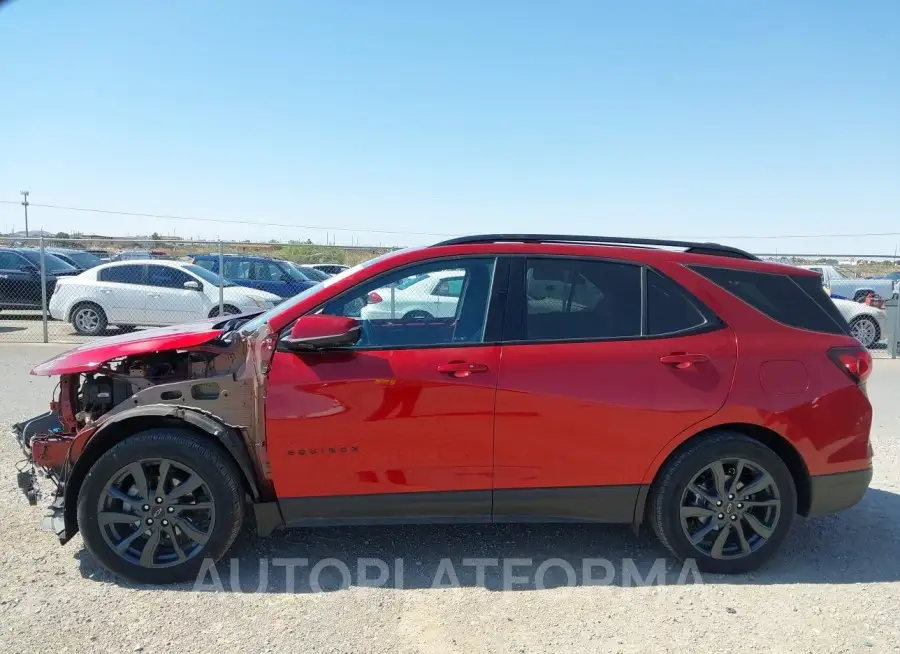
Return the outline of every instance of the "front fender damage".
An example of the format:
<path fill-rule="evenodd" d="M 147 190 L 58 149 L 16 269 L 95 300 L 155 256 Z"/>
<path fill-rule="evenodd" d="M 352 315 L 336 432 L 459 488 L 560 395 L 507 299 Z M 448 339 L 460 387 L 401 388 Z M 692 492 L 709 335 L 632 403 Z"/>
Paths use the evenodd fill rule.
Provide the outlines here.
<path fill-rule="evenodd" d="M 59 400 L 51 403 L 51 411 L 15 426 L 16 435 L 33 470 L 40 469 L 57 487 L 42 526 L 56 534 L 63 544 L 78 532 L 76 507 L 80 485 L 93 463 L 117 442 L 131 434 L 157 426 L 183 426 L 219 443 L 233 458 L 241 474 L 246 493 L 256 512 L 258 530 L 265 535 L 282 524 L 274 495 L 265 448 L 264 409 L 266 373 L 273 348 L 263 326 L 259 338 L 248 337 L 202 344 L 183 350 L 153 353 L 105 362 L 93 372 L 61 375 Z M 21 472 L 19 484 L 34 495 L 34 484 Z"/>

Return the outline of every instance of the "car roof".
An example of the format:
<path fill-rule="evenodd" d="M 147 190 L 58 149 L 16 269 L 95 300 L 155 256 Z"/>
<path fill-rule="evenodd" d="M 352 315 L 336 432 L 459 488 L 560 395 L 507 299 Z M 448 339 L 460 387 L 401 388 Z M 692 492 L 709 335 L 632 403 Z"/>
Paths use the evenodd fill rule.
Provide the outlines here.
<path fill-rule="evenodd" d="M 182 268 L 192 263 L 177 260 L 157 259 L 151 259 L 137 259 L 102 263 L 91 270 L 99 270 L 132 265 L 156 265 L 168 267 L 177 267 Z"/>

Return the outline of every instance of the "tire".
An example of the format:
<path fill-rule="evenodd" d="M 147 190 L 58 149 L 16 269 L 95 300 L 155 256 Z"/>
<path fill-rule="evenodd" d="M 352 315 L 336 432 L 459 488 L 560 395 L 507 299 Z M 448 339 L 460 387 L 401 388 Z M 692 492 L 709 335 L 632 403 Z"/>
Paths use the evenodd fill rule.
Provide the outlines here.
<path fill-rule="evenodd" d="M 223 306 L 224 315 L 236 315 L 242 313 L 239 309 L 231 305 L 227 304 Z M 217 306 L 210 311 L 209 316 L 210 318 L 219 317 L 219 307 Z"/>
<path fill-rule="evenodd" d="M 71 323 L 78 334 L 88 336 L 97 336 L 102 334 L 106 329 L 108 323 L 106 315 L 103 309 L 97 304 L 90 302 L 84 302 L 75 306 L 71 312 Z"/>
<path fill-rule="evenodd" d="M 694 559 L 700 571 L 718 574 L 739 574 L 757 569 L 776 552 L 789 532 L 797 507 L 796 489 L 790 471 L 778 455 L 760 442 L 736 432 L 716 431 L 688 445 L 668 462 L 660 472 L 652 488 L 648 508 L 651 526 L 662 544 L 680 560 Z M 726 496 L 719 499 L 714 471 L 718 462 L 722 466 Z M 749 495 L 750 502 L 744 499 L 739 490 L 754 486 L 764 478 L 761 473 L 768 473 L 769 483 Z M 735 472 L 740 476 L 740 485 L 733 494 L 729 493 Z M 689 484 L 703 492 L 705 497 L 689 489 Z M 747 506 L 751 503 L 766 502 L 764 506 Z M 688 534 L 699 539 L 696 547 Z"/>
<path fill-rule="evenodd" d="M 104 567 L 116 575 L 136 583 L 168 584 L 196 580 L 204 559 L 219 560 L 229 549 L 239 532 L 244 516 L 244 496 L 238 471 L 232 459 L 217 445 L 187 430 L 172 428 L 159 428 L 141 432 L 127 438 L 106 451 L 90 468 L 79 491 L 77 509 L 78 523 L 87 550 Z M 156 484 L 166 461 L 165 481 L 166 498 L 156 493 Z M 193 483 L 198 479 L 201 484 L 184 495 L 173 495 L 180 484 Z M 146 492 L 137 488 L 143 485 L 133 471 L 140 470 L 146 481 Z M 123 555 L 116 552 L 115 545 L 125 548 Z M 111 519 L 101 526 L 101 516 Z"/>
<path fill-rule="evenodd" d="M 853 336 L 858 339 L 864 348 L 870 348 L 879 342 L 881 338 L 880 328 L 876 320 L 869 316 L 858 316 L 850 321 L 849 325 Z"/>
<path fill-rule="evenodd" d="M 425 311 L 417 310 L 406 313 L 403 317 L 404 320 L 429 320 L 433 319 L 433 315 Z"/>

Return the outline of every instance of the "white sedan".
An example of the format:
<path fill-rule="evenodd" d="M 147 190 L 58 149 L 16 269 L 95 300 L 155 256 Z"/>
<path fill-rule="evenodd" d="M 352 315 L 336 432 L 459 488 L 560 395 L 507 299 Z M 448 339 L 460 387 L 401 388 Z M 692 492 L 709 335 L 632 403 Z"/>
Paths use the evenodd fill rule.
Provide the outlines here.
<path fill-rule="evenodd" d="M 455 316 L 465 277 L 465 270 L 443 270 L 432 273 L 416 275 L 405 279 L 392 286 L 381 288 L 370 293 L 366 299 L 366 305 L 360 310 L 360 317 L 365 320 L 412 319 L 451 318 Z"/>
<path fill-rule="evenodd" d="M 887 320 L 885 311 L 879 308 L 850 300 L 832 298 L 833 302 L 850 325 L 851 333 L 864 347 L 868 348 L 878 343 L 886 333 Z"/>
<path fill-rule="evenodd" d="M 236 285 L 201 267 L 187 262 L 158 260 L 113 262 L 94 267 L 77 276 L 59 279 L 49 303 L 49 313 L 55 319 L 71 323 L 80 335 L 98 335 L 103 333 L 109 323 L 121 326 L 164 326 L 200 320 L 219 315 L 220 284 L 225 314 L 237 314 L 271 308 L 282 299 L 278 296 L 264 291 Z"/>

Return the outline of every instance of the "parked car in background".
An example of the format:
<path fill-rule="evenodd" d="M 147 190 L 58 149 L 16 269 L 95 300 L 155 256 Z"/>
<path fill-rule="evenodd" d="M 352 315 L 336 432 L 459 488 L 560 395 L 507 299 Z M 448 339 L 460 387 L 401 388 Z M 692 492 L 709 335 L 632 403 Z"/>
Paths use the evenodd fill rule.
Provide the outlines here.
<path fill-rule="evenodd" d="M 340 274 L 266 312 L 114 337 L 57 355 L 31 372 L 60 378 L 53 411 L 14 427 L 27 458 L 59 484 L 48 521 L 63 544 L 80 531 L 87 551 L 105 568 L 131 581 L 157 584 L 196 580 L 204 566 L 226 556 L 247 515 L 262 537 L 282 527 L 449 522 L 588 522 L 648 525 L 674 556 L 712 574 L 745 573 L 763 565 L 785 542 L 797 514 L 812 518 L 845 509 L 861 501 L 872 478 L 872 409 L 865 388 L 873 363 L 814 274 L 715 244 L 583 236 L 484 235 L 392 252 Z M 432 320 L 353 318 L 359 300 L 418 275 L 428 280 L 463 278 L 454 316 Z M 21 488 L 28 493 L 30 477 L 19 475 Z"/>
<path fill-rule="evenodd" d="M 309 280 L 319 282 L 327 279 L 332 276 L 317 269 L 316 269 L 309 264 L 302 264 L 290 261 L 287 262 L 296 269 Z"/>
<path fill-rule="evenodd" d="M 83 250 L 60 248 L 45 248 L 45 252 L 48 252 L 61 259 L 80 271 L 86 270 L 101 264 L 102 262 L 97 256 Z"/>
<path fill-rule="evenodd" d="M 863 303 L 831 297 L 834 303 L 849 325 L 851 334 L 865 347 L 870 348 L 877 344 L 886 333 L 887 325 L 886 313 L 883 309 Z"/>
<path fill-rule="evenodd" d="M 171 260 L 172 257 L 164 251 L 158 250 L 124 250 L 111 257 L 110 261 L 143 260 Z"/>
<path fill-rule="evenodd" d="M 837 299 L 847 299 L 862 303 L 870 295 L 878 296 L 873 299 L 880 303 L 895 296 L 897 284 L 894 280 L 856 278 L 835 266 L 825 265 L 801 265 L 797 267 L 818 273 L 822 279 L 822 284 L 829 289 L 831 297 Z"/>
<path fill-rule="evenodd" d="M 896 285 L 896 283 L 900 282 L 900 271 L 895 271 L 873 278 L 876 279 L 888 279 L 894 281 Z"/>
<path fill-rule="evenodd" d="M 102 249 L 89 249 L 85 251 L 97 257 L 103 263 L 109 262 L 111 258 L 109 251 Z"/>
<path fill-rule="evenodd" d="M 325 263 L 323 264 L 309 264 L 314 268 L 323 272 L 329 275 L 334 275 L 346 270 L 350 267 L 345 265 L 339 264 L 331 264 Z"/>
<path fill-rule="evenodd" d="M 287 261 L 271 258 L 239 254 L 227 254 L 222 257 L 224 264 L 224 277 L 235 284 L 258 289 L 273 293 L 283 298 L 291 297 L 306 290 L 319 283 L 300 271 Z M 201 254 L 193 257 L 193 263 L 219 274 L 219 254 Z"/>
<path fill-rule="evenodd" d="M 400 280 L 391 286 L 375 289 L 366 296 L 366 304 L 360 309 L 360 317 L 365 320 L 385 320 L 389 319 L 412 320 L 429 320 L 435 318 L 453 318 L 456 314 L 465 274 L 464 269 L 419 274 Z"/>
<path fill-rule="evenodd" d="M 110 323 L 121 327 L 170 325 L 201 320 L 219 315 L 219 285 L 223 286 L 222 291 L 225 314 L 237 314 L 271 308 L 282 300 L 277 295 L 236 285 L 201 267 L 189 263 L 172 261 L 114 262 L 101 265 L 57 283 L 49 304 L 49 312 L 54 319 L 70 322 L 80 335 L 100 335 Z"/>
<path fill-rule="evenodd" d="M 41 309 L 42 303 L 40 250 L 28 248 L 0 248 L 0 309 Z M 46 297 L 50 299 L 59 280 L 80 273 L 77 269 L 52 254 L 45 252 L 44 257 L 46 288 Z"/>

